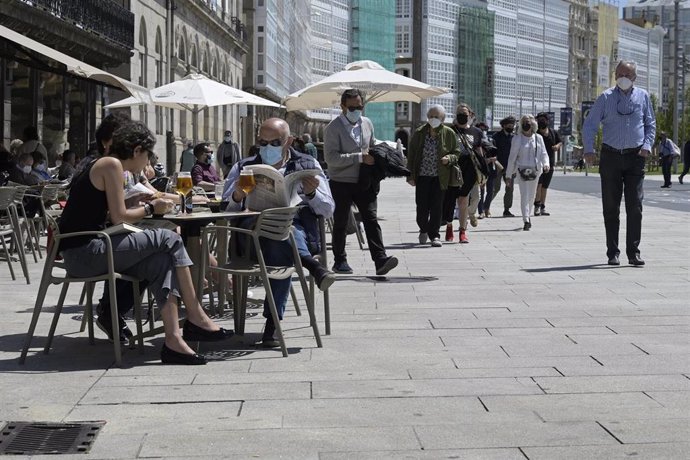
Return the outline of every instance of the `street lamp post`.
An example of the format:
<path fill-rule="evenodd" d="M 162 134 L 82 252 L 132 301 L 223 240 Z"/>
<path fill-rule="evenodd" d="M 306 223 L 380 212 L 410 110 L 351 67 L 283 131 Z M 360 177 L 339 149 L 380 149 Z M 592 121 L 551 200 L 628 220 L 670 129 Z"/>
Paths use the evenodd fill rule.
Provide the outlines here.
<path fill-rule="evenodd" d="M 675 101 L 673 115 L 673 141 L 678 145 L 678 135 L 679 121 L 678 110 L 680 106 L 679 89 L 679 28 L 679 6 L 680 0 L 674 0 L 674 28 L 673 51 L 673 68 L 674 82 L 673 93 Z"/>

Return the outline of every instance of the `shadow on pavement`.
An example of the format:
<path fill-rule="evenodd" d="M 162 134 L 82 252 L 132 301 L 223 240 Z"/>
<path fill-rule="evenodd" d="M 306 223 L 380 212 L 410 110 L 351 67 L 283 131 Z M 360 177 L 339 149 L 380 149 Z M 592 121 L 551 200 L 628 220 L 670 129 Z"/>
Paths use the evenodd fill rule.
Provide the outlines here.
<path fill-rule="evenodd" d="M 400 277 L 378 276 L 344 276 L 338 276 L 338 280 L 343 280 L 359 282 L 374 282 L 397 283 L 415 283 L 436 281 L 439 278 L 431 276 L 416 276 Z"/>
<path fill-rule="evenodd" d="M 538 273 L 558 271 L 575 271 L 595 269 L 620 269 L 622 266 L 614 266 L 606 264 L 591 264 L 587 265 L 567 266 L 555 267 L 551 267 L 528 269 L 523 269 L 521 270 L 530 273 Z"/>

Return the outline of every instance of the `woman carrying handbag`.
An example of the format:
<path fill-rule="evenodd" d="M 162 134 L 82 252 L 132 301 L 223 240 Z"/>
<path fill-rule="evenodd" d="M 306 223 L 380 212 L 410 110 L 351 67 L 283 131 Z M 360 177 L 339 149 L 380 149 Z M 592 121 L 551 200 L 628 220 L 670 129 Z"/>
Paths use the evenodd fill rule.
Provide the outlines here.
<path fill-rule="evenodd" d="M 542 136 L 537 133 L 537 123 L 533 115 L 523 115 L 520 122 L 518 135 L 513 137 L 509 159 L 506 168 L 506 177 L 510 178 L 517 174 L 521 200 L 521 208 L 524 225 L 522 230 L 527 231 L 532 227 L 530 218 L 534 210 L 534 199 L 536 194 L 539 176 L 544 172 L 548 172 L 550 168 L 549 160 Z"/>

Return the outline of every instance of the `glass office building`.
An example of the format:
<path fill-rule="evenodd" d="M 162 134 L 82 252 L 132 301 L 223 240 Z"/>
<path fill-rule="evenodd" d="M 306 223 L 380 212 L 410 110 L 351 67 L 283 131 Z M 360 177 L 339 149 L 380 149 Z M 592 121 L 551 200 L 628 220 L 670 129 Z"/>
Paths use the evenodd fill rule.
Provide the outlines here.
<path fill-rule="evenodd" d="M 395 0 L 352 0 L 352 61 L 367 60 L 372 60 L 391 71 L 395 71 Z M 384 140 L 395 140 L 395 110 L 394 103 L 374 103 L 366 106 L 365 114 L 374 124 L 376 138 Z"/>

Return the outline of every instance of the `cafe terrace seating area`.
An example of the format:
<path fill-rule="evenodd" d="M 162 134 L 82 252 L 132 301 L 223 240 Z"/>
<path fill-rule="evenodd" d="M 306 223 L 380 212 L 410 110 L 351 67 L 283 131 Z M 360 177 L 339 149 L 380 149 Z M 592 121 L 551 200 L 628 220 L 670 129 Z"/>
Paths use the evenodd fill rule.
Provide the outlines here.
<path fill-rule="evenodd" d="M 161 227 L 175 229 L 181 234 L 194 265 L 191 269 L 198 297 L 211 317 L 219 321 L 228 320 L 237 334 L 232 343 L 233 353 L 263 353 L 288 357 L 291 344 L 280 327 L 274 303 L 270 301 L 280 348 L 274 350 L 258 348 L 253 337 L 261 333 L 263 301 L 269 278 L 293 277 L 293 287 L 285 316 L 299 316 L 300 321 L 289 325 L 300 336 L 312 336 L 314 346 L 322 347 L 320 328 L 330 335 L 329 293 L 318 291 L 315 282 L 299 262 L 293 267 L 265 266 L 259 242 L 259 237 L 292 241 L 292 218 L 297 208 L 270 209 L 261 213 L 223 212 L 219 196 L 195 187 L 185 197 L 189 203 L 194 194 L 205 194 L 210 201 L 185 208 L 178 206 L 170 214 L 150 217 L 139 223 L 139 227 Z M 90 278 L 75 278 L 66 273 L 55 243 L 77 234 L 60 234 L 56 223 L 68 197 L 68 183 L 50 183 L 29 187 L 10 183 L 0 189 L 0 277 L 9 277 L 16 283 L 34 284 L 36 288 L 35 304 L 21 354 L 20 365 L 29 360 L 49 360 L 52 345 L 66 335 L 93 346 L 108 339 L 106 335 L 94 328 L 94 311 L 103 290 L 103 281 L 110 280 L 110 304 L 116 306 L 115 279 L 123 279 L 132 282 L 135 298 L 134 307 L 127 321 L 135 332 L 128 342 L 113 341 L 114 364 L 122 367 L 132 353 L 147 354 L 146 343 L 162 335 L 162 325 L 151 295 L 145 290 L 139 290 L 139 281 L 112 269 L 112 246 L 108 235 L 101 232 L 90 232 L 105 240 L 111 269 L 107 272 Z M 320 219 L 322 250 L 316 257 L 327 267 L 326 231 L 329 226 L 324 219 Z M 256 214 L 256 227 L 250 230 L 233 226 L 237 218 Z M 242 233 L 252 247 L 252 258 L 243 257 L 235 250 Z M 25 208 L 26 200 L 37 200 L 39 210 L 35 217 L 27 216 Z M 42 267 L 41 279 L 32 279 L 29 275 L 31 263 Z M 114 337 L 120 337 L 115 306 L 111 311 Z M 80 291 L 78 305 L 65 305 L 66 299 L 72 297 Z M 50 323 L 47 339 L 33 335 L 38 330 L 43 330 Z M 218 266 L 209 266 L 209 254 L 218 259 Z M 149 347 L 149 354 L 158 348 Z M 184 306 L 179 315 L 184 318 Z M 246 319 L 251 321 L 245 330 Z M 220 195 L 221 183 L 216 189 Z"/>

